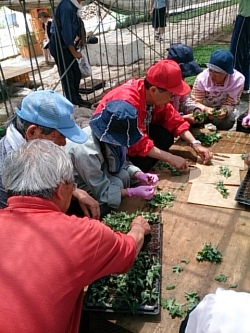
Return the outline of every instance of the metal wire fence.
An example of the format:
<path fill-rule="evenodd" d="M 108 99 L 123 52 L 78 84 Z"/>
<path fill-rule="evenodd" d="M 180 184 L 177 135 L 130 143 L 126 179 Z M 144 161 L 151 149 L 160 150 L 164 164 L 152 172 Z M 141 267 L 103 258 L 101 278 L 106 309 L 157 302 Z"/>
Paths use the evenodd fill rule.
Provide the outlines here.
<path fill-rule="evenodd" d="M 147 69 L 152 63 L 166 56 L 167 49 L 174 43 L 179 42 L 192 46 L 208 43 L 210 39 L 224 29 L 231 29 L 238 10 L 238 0 L 170 0 L 169 13 L 163 38 L 160 42 L 156 39 L 149 12 L 149 0 L 106 0 L 83 4 L 82 15 L 87 35 L 92 34 L 98 38 L 98 44 L 86 43 L 85 49 L 92 71 L 92 76 L 81 80 L 81 92 L 84 98 L 94 104 L 98 101 L 107 90 L 131 78 L 144 76 Z M 9 9 L 22 12 L 25 25 L 26 35 L 29 42 L 27 47 L 28 51 L 28 58 L 25 63 L 31 68 L 30 80 L 32 89 L 52 89 L 60 80 L 57 70 L 45 70 L 40 65 L 41 57 L 32 56 L 34 49 L 32 38 L 28 38 L 32 32 L 29 22 L 29 16 L 30 6 L 35 7 L 37 1 L 21 0 L 10 0 L 0 3 L 8 5 Z M 2 100 L 0 111 L 10 114 L 14 111 L 11 102 L 15 97 L 8 88 L 11 82 L 4 77 L 4 61 L 0 67 L 0 96 Z M 6 28 L 10 36 L 11 49 L 19 53 L 13 37 L 18 32 L 16 25 L 10 26 Z M 51 14 L 59 1 L 48 0 L 46 8 Z M 62 91 L 61 85 L 57 84 L 56 91 Z M 3 46 L 0 39 L 0 54 L 1 56 Z M 87 13 L 91 6 L 91 14 Z M 22 58 L 19 65 L 22 66 Z"/>

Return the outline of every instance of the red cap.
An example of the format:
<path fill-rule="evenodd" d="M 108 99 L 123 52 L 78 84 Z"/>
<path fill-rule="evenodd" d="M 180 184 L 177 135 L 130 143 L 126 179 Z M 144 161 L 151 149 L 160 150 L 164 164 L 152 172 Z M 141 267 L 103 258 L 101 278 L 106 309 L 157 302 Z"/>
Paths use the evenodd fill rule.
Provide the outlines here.
<path fill-rule="evenodd" d="M 174 60 L 164 59 L 159 61 L 148 69 L 146 76 L 146 80 L 152 85 L 169 91 L 175 94 L 180 96 L 187 95 L 190 91 L 190 87 L 186 82 L 182 80 L 182 74 L 181 70 L 179 66 Z"/>

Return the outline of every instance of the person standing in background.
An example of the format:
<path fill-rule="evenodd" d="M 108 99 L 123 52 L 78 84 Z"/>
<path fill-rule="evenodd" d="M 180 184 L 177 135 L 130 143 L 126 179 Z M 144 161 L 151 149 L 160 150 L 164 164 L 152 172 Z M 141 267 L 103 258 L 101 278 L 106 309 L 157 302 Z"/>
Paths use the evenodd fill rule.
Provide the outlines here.
<path fill-rule="evenodd" d="M 41 22 L 42 22 L 42 26 L 44 30 L 45 34 L 45 36 L 42 47 L 43 49 L 43 53 L 45 58 L 45 62 L 49 65 L 52 60 L 52 59 L 49 48 L 50 37 L 51 33 L 50 32 L 52 21 L 52 20 L 50 16 L 47 12 L 42 11 L 38 13 L 38 17 Z"/>
<path fill-rule="evenodd" d="M 83 30 L 85 29 L 81 17 L 81 0 L 62 0 L 58 5 L 55 11 L 54 18 L 51 28 L 51 34 L 49 46 L 51 54 L 54 58 L 58 68 L 59 74 L 60 74 L 63 88 L 66 98 L 74 105 L 89 107 L 91 106 L 89 102 L 82 99 L 79 90 L 79 86 L 81 79 L 81 74 L 78 63 L 75 59 L 81 59 L 82 55 L 79 50 L 85 43 Z"/>
<path fill-rule="evenodd" d="M 155 31 L 155 39 L 159 41 L 159 42 L 163 41 L 163 37 L 165 32 L 166 20 L 166 18 L 169 14 L 169 0 L 150 0 L 150 15 L 152 18 L 152 25 Z"/>
<path fill-rule="evenodd" d="M 236 19 L 230 45 L 230 50 L 234 57 L 234 68 L 244 75 L 245 79 L 244 89 L 241 95 L 241 99 L 244 100 L 249 101 L 250 91 L 250 30 L 250 0 L 239 0 L 239 10 Z"/>

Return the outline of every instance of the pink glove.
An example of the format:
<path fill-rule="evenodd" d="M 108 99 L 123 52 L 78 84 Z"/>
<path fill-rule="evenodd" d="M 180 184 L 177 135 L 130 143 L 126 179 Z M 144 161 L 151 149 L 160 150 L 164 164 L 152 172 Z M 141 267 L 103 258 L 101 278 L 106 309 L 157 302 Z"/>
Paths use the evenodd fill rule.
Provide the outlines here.
<path fill-rule="evenodd" d="M 146 200 L 150 200 L 153 197 L 154 193 L 154 186 L 150 185 L 146 186 L 140 186 L 133 188 L 127 188 L 126 190 L 129 197 L 133 196 L 140 197 Z"/>
<path fill-rule="evenodd" d="M 249 114 L 243 118 L 242 122 L 242 126 L 245 127 L 250 127 L 250 114 Z"/>
<path fill-rule="evenodd" d="M 137 175 L 137 179 L 140 181 L 146 183 L 144 184 L 152 185 L 156 185 L 159 179 L 157 175 L 152 173 L 147 173 L 139 172 Z"/>

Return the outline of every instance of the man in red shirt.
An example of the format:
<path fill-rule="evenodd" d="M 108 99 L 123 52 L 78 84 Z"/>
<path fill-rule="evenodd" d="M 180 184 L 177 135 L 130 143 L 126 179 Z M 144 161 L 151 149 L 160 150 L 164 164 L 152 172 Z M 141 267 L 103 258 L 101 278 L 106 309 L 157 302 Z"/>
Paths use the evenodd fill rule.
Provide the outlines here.
<path fill-rule="evenodd" d="M 183 158 L 172 154 L 168 152 L 169 149 L 174 142 L 174 138 L 179 136 L 187 142 L 203 160 L 206 164 L 212 157 L 211 152 L 198 141 L 194 137 L 189 130 L 190 124 L 184 120 L 174 108 L 170 102 L 175 93 L 180 96 L 189 94 L 190 88 L 182 79 L 182 75 L 181 70 L 178 64 L 171 60 L 165 59 L 159 61 L 148 69 L 145 79 L 133 79 L 117 87 L 109 92 L 103 97 L 96 110 L 95 113 L 100 113 L 108 101 L 116 99 L 121 99 L 126 101 L 136 107 L 138 114 L 138 126 L 143 134 L 142 138 L 128 150 L 129 156 L 132 163 L 140 168 L 144 172 L 148 172 L 154 165 L 159 160 L 168 162 L 177 169 L 186 169 L 188 165 L 187 161 Z"/>
<path fill-rule="evenodd" d="M 9 153 L 4 162 L 2 178 L 8 197 L 8 206 L 0 211 L 0 251 L 1 255 L 0 276 L 0 288 L 1 292 L 0 307 L 0 331 L 6 333 L 43 333 L 47 332 L 56 333 L 78 333 L 83 297 L 83 288 L 99 278 L 112 273 L 122 273 L 128 270 L 133 264 L 135 259 L 143 244 L 144 236 L 150 232 L 150 227 L 146 220 L 140 216 L 134 219 L 128 234 L 113 231 L 98 220 L 66 215 L 74 187 L 73 167 L 69 156 L 64 152 L 62 148 L 47 140 L 32 140 L 16 150 Z"/>

